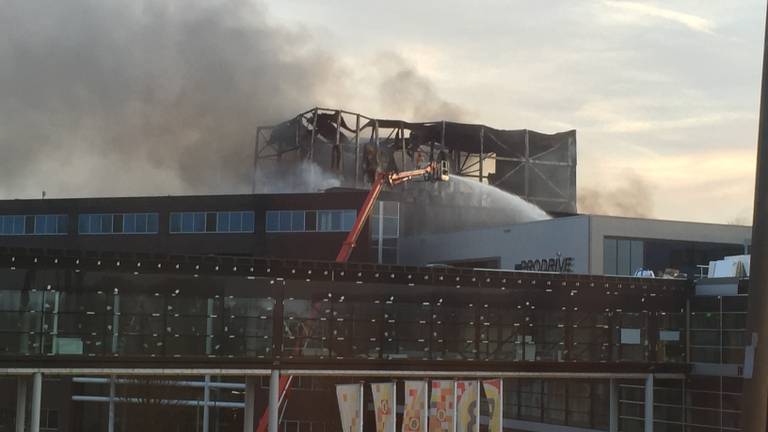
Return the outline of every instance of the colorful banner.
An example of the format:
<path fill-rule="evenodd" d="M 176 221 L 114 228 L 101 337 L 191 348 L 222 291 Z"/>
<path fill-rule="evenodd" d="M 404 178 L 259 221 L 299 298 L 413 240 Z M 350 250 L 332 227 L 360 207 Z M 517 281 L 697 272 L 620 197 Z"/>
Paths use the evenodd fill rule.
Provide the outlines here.
<path fill-rule="evenodd" d="M 478 381 L 458 381 L 456 386 L 457 398 L 457 417 L 456 432 L 479 432 L 479 400 L 480 386 Z"/>
<path fill-rule="evenodd" d="M 427 432 L 427 381 L 405 381 L 404 391 L 405 395 L 405 403 L 402 427 L 402 432 Z"/>
<path fill-rule="evenodd" d="M 503 404 L 503 383 L 501 379 L 495 379 L 482 381 L 486 399 L 489 405 L 489 432 L 502 432 L 503 428 L 503 418 L 502 414 Z"/>
<path fill-rule="evenodd" d="M 455 386 L 455 382 L 451 380 L 433 380 L 431 383 L 431 393 L 429 409 L 429 432 L 455 432 L 455 405 L 456 399 Z"/>
<path fill-rule="evenodd" d="M 336 385 L 336 390 L 343 432 L 362 432 L 363 428 L 362 413 L 363 389 L 363 385 L 361 384 L 350 384 Z"/>
<path fill-rule="evenodd" d="M 396 432 L 396 392 L 395 383 L 391 383 L 375 383 L 371 384 L 376 422 L 376 432 Z"/>

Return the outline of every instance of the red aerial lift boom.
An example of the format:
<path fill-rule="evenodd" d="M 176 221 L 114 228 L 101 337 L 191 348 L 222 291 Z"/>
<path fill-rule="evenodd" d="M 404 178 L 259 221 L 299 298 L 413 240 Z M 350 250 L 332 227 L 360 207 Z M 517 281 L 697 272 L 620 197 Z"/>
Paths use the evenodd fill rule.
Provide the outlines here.
<path fill-rule="evenodd" d="M 445 181 L 449 179 L 447 161 L 433 161 L 423 168 L 402 172 L 377 172 L 371 188 L 357 216 L 355 223 L 344 241 L 336 259 L 336 263 L 347 263 L 358 238 L 384 186 L 394 186 L 420 177 L 427 181 Z M 279 406 L 286 399 L 292 376 L 280 376 L 279 385 Z M 256 432 L 266 432 L 268 425 L 268 415 L 269 407 L 266 408 L 259 421 Z"/>
<path fill-rule="evenodd" d="M 372 185 L 371 189 L 358 214 L 355 223 L 349 233 L 342 245 L 341 249 L 337 255 L 336 262 L 341 263 L 347 262 L 355 245 L 363 226 L 368 219 L 382 189 L 385 185 L 394 186 L 411 180 L 417 177 L 421 177 L 429 181 L 448 181 L 448 175 L 447 162 L 433 162 L 421 169 L 403 172 L 377 173 Z"/>

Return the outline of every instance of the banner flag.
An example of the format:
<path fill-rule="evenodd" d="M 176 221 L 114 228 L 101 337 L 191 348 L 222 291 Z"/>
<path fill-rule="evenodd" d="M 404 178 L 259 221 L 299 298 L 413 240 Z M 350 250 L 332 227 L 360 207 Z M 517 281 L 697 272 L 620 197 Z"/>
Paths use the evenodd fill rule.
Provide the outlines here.
<path fill-rule="evenodd" d="M 431 383 L 431 388 L 429 424 L 429 432 L 455 432 L 455 382 L 451 380 L 433 380 Z"/>
<path fill-rule="evenodd" d="M 359 384 L 344 384 L 336 385 L 336 391 L 340 414 L 343 432 L 362 432 L 363 428 L 362 413 L 363 393 L 363 386 L 360 382 Z"/>
<path fill-rule="evenodd" d="M 483 380 L 483 386 L 486 398 L 489 408 L 489 432 L 502 432 L 503 428 L 503 383 L 501 379 Z"/>
<path fill-rule="evenodd" d="M 457 381 L 457 417 L 456 432 L 479 432 L 479 400 L 480 386 L 478 381 Z"/>
<path fill-rule="evenodd" d="M 373 397 L 376 425 L 376 432 L 396 432 L 396 419 L 395 415 L 396 401 L 396 393 L 395 383 L 371 383 Z"/>
<path fill-rule="evenodd" d="M 402 432 L 427 432 L 427 381 L 405 381 L 404 391 L 405 395 L 405 403 L 402 427 Z"/>

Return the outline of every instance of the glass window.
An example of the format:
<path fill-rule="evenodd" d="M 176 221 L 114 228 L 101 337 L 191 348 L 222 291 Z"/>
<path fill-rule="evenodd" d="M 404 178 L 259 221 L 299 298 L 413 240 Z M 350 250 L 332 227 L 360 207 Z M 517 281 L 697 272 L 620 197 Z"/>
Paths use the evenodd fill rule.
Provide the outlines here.
<path fill-rule="evenodd" d="M 317 229 L 317 212 L 313 211 L 306 211 L 305 214 L 305 231 L 316 231 Z"/>
<path fill-rule="evenodd" d="M 68 230 L 68 215 L 2 215 L 0 218 L 0 235 L 44 235 L 67 234 Z"/>
<path fill-rule="evenodd" d="M 242 212 L 230 212 L 229 221 L 229 231 L 234 232 L 238 232 L 242 231 Z"/>
<path fill-rule="evenodd" d="M 331 231 L 331 219 L 329 211 L 317 211 L 317 231 Z"/>
<path fill-rule="evenodd" d="M 293 231 L 300 231 L 300 232 L 305 230 L 305 211 L 291 211 L 291 225 L 290 230 Z"/>
<path fill-rule="evenodd" d="M 280 219 L 278 231 L 290 231 L 291 221 L 291 212 L 286 211 L 282 211 L 281 213 L 280 211 Z"/>
<path fill-rule="evenodd" d="M 43 215 L 37 215 L 39 216 L 35 216 L 34 229 L 34 233 L 37 234 L 45 234 L 46 232 L 45 226 L 46 224 L 46 217 Z"/>
<path fill-rule="evenodd" d="M 615 239 L 605 238 L 603 251 L 604 257 L 604 268 L 603 273 L 607 275 L 617 275 L 617 240 Z"/>
<path fill-rule="evenodd" d="M 630 262 L 630 241 L 621 239 L 617 241 L 617 275 L 631 275 Z"/>
<path fill-rule="evenodd" d="M 184 232 L 189 233 L 194 231 L 194 214 L 192 213 L 182 213 L 182 217 L 181 232 Z"/>
<path fill-rule="evenodd" d="M 57 232 L 58 228 L 58 216 L 54 215 L 48 215 L 45 217 L 46 221 L 46 226 L 45 233 L 48 234 L 53 234 Z"/>
<path fill-rule="evenodd" d="M 245 211 L 247 212 L 242 212 L 242 231 L 247 232 L 254 232 L 254 212 L 250 211 Z"/>
<path fill-rule="evenodd" d="M 145 233 L 147 230 L 147 215 L 145 214 L 136 214 L 135 217 L 135 232 L 138 233 Z"/>
<path fill-rule="evenodd" d="M 643 260 L 643 241 L 639 240 L 630 240 L 630 271 L 633 275 L 637 270 L 642 269 L 644 265 Z"/>
<path fill-rule="evenodd" d="M 57 231 L 55 231 L 59 234 L 66 234 L 68 231 L 68 216 L 66 215 L 59 215 L 57 218 Z"/>
<path fill-rule="evenodd" d="M 194 213 L 194 232 L 205 232 L 206 221 L 205 217 L 205 213 Z"/>
<path fill-rule="evenodd" d="M 158 233 L 159 231 L 159 215 L 156 213 L 151 213 L 147 215 L 147 228 L 146 232 L 149 233 Z"/>
<path fill-rule="evenodd" d="M 272 232 L 279 231 L 279 216 L 280 218 L 279 212 L 273 211 L 266 211 L 266 232 Z"/>
<path fill-rule="evenodd" d="M 343 214 L 342 225 L 342 229 L 345 231 L 349 231 L 353 228 L 356 218 L 356 211 L 352 210 L 344 210 Z"/>
<path fill-rule="evenodd" d="M 78 216 L 78 232 L 82 234 L 86 234 L 90 233 L 89 215 L 82 214 Z"/>
<path fill-rule="evenodd" d="M 217 232 L 228 232 L 230 225 L 230 212 L 219 212 L 217 216 Z"/>
<path fill-rule="evenodd" d="M 181 214 L 177 213 L 171 213 L 170 216 L 170 232 L 173 233 L 177 233 L 181 231 L 181 224 L 182 226 L 181 219 Z"/>
<path fill-rule="evenodd" d="M 331 214 L 331 230 L 335 231 L 339 231 L 341 230 L 341 226 L 342 212 L 340 211 L 332 211 Z"/>
<path fill-rule="evenodd" d="M 136 229 L 136 215 L 134 214 L 125 214 L 123 217 L 123 232 L 128 233 L 134 232 Z"/>

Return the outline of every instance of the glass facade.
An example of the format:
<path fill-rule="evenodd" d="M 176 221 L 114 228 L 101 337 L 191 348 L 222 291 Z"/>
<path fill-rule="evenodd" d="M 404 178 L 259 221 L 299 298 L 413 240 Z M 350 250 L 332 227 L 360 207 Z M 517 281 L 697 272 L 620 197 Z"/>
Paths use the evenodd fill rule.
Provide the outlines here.
<path fill-rule="evenodd" d="M 3 354 L 42 355 L 122 356 L 230 356 L 264 358 L 271 355 L 274 300 L 259 287 L 269 288 L 268 282 L 231 277 L 208 277 L 196 278 L 161 275 L 100 272 L 81 274 L 75 277 L 68 271 L 2 270 L 0 274 L 0 334 Z"/>
<path fill-rule="evenodd" d="M 223 211 L 221 212 L 171 212 L 169 218 L 169 232 L 173 234 L 182 233 L 254 233 L 254 211 Z"/>
<path fill-rule="evenodd" d="M 616 237 L 605 237 L 603 241 L 603 274 L 610 275 L 632 276 L 639 270 L 651 270 L 658 276 L 664 273 L 666 269 L 675 269 L 692 279 L 697 273 L 697 265 L 707 264 L 712 260 L 721 259 L 725 256 L 740 255 L 744 250 L 744 245 L 668 240 L 620 238 Z"/>
<path fill-rule="evenodd" d="M 683 319 L 667 319 L 674 314 L 609 310 L 570 310 L 538 308 L 514 295 L 503 297 L 480 295 L 455 297 L 449 287 L 368 284 L 362 293 L 357 283 L 277 281 L 284 297 L 279 315 L 275 315 L 274 280 L 247 278 L 243 276 L 209 276 L 118 273 L 109 271 L 89 272 L 50 269 L 24 270 L 1 270 L 0 275 L 0 332 L 4 354 L 111 356 L 225 356 L 271 358 L 274 328 L 282 329 L 282 356 L 288 358 L 382 360 L 468 360 L 569 362 L 652 361 L 681 362 L 684 338 L 661 338 L 662 332 L 682 332 Z M 624 340 L 626 329 L 637 329 L 638 340 Z"/>
<path fill-rule="evenodd" d="M 0 235 L 60 235 L 68 233 L 68 215 L 58 214 L 56 215 L 0 215 Z"/>
<path fill-rule="evenodd" d="M 691 301 L 690 345 L 691 355 L 691 362 L 700 363 L 744 365 L 744 351 L 746 330 L 747 296 L 696 296 Z"/>

